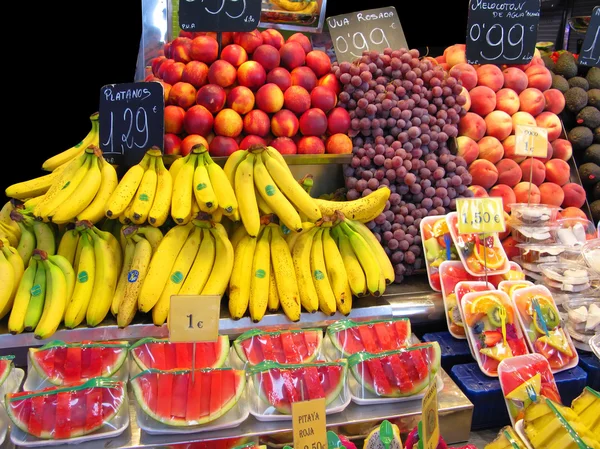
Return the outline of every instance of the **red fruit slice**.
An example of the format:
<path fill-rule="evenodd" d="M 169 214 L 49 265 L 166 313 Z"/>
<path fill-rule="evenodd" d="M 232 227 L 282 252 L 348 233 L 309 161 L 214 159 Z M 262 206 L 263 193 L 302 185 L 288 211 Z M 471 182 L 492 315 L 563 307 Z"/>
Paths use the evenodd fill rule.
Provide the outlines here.
<path fill-rule="evenodd" d="M 65 384 L 71 384 L 80 381 L 82 377 L 81 375 L 82 361 L 82 347 L 68 347 L 67 350 L 65 363 L 64 370 L 64 374 Z"/>
<path fill-rule="evenodd" d="M 201 389 L 202 395 L 200 400 L 201 404 L 200 409 L 200 421 L 204 420 L 208 420 L 210 417 L 210 406 L 213 394 L 217 394 L 212 391 L 212 376 L 205 372 L 201 371 L 198 373 L 196 373 L 196 377 L 200 379 L 201 383 Z M 197 399 L 188 397 L 188 400 L 197 400 Z"/>
<path fill-rule="evenodd" d="M 176 366 L 178 367 L 187 366 L 189 360 L 191 360 L 193 352 L 193 343 L 181 343 L 176 345 Z"/>
<path fill-rule="evenodd" d="M 44 412 L 45 396 L 40 396 L 31 399 L 31 406 L 29 422 L 29 433 L 35 436 L 39 437 L 42 435 Z M 18 418 L 22 419 L 25 423 L 25 416 Z M 16 407 L 18 403 L 15 403 L 15 407 Z"/>
<path fill-rule="evenodd" d="M 97 389 L 92 389 L 86 397 L 86 409 L 87 413 L 85 427 L 85 433 L 89 433 L 98 428 L 102 426 L 102 410 L 100 405 L 102 400 L 102 392 Z"/>
<path fill-rule="evenodd" d="M 280 335 L 279 338 L 274 338 L 268 337 L 271 342 L 273 353 L 274 360 L 280 363 L 286 363 L 286 354 L 284 350 L 282 340 Z"/>
<path fill-rule="evenodd" d="M 290 403 L 302 400 L 302 391 L 297 388 L 296 382 L 292 376 L 292 373 L 288 370 L 272 370 L 271 372 L 276 372 L 280 377 L 282 382 L 283 392 L 283 396 L 288 403 Z M 270 373 L 265 373 L 266 377 L 270 375 Z M 277 401 L 281 404 L 283 400 Z"/>
<path fill-rule="evenodd" d="M 71 397 L 71 392 L 65 392 L 63 393 L 58 393 L 56 398 L 57 402 L 55 413 L 55 433 L 54 438 L 59 439 L 68 438 L 71 433 L 70 419 L 71 413 L 70 405 Z"/>
<path fill-rule="evenodd" d="M 167 344 L 164 346 L 165 356 L 165 370 L 172 370 L 178 368 L 177 359 L 177 351 L 176 346 L 178 345 L 172 344 Z"/>
<path fill-rule="evenodd" d="M 82 432 L 86 425 L 86 401 L 85 390 L 81 390 L 79 391 L 73 391 L 71 395 L 71 425 L 74 431 L 72 436 L 80 436 Z"/>
<path fill-rule="evenodd" d="M 390 384 L 388 378 L 385 374 L 381 361 L 378 359 L 370 359 L 365 362 L 369 370 L 374 383 L 375 391 L 380 395 L 384 396 L 392 394 L 393 388 Z"/>
<path fill-rule="evenodd" d="M 299 363 L 309 358 L 309 346 L 306 341 L 312 333 L 305 332 L 301 333 L 295 332 L 290 332 L 297 352 L 299 355 Z M 314 346 L 316 342 L 309 343 Z"/>
<path fill-rule="evenodd" d="M 303 376 L 302 381 L 305 388 L 308 394 L 308 398 L 311 400 L 325 397 L 324 387 L 326 386 L 321 383 L 321 379 L 318 372 L 317 367 L 306 366 L 302 371 Z"/>
<path fill-rule="evenodd" d="M 202 397 L 202 373 L 197 371 L 193 377 L 191 373 L 185 375 L 188 381 L 187 395 L 186 400 L 186 410 L 185 419 L 189 422 L 199 421 L 201 416 L 201 401 L 192 400 L 192 398 L 198 397 Z M 209 394 L 209 392 L 204 392 L 205 396 Z M 208 401 L 209 397 L 206 397 L 204 401 Z"/>
<path fill-rule="evenodd" d="M 343 357 L 347 357 L 358 352 L 366 351 L 372 353 L 377 353 L 399 349 L 405 347 L 409 344 L 411 332 L 410 323 L 409 319 L 399 319 L 397 320 L 384 321 L 380 320 L 359 323 L 355 323 L 350 320 L 334 324 L 328 328 L 328 334 L 333 344 L 341 353 Z"/>
<path fill-rule="evenodd" d="M 213 373 L 211 378 L 210 397 L 210 416 L 218 414 L 220 408 L 223 391 L 225 385 L 222 378 L 224 374 L 218 370 Z"/>
<path fill-rule="evenodd" d="M 173 391 L 173 381 L 175 376 L 160 376 L 158 379 L 158 393 L 157 404 L 156 409 L 158 414 L 162 416 L 171 416 L 171 402 Z M 171 351 L 175 348 L 172 347 L 168 349 L 169 344 L 166 349 L 167 351 Z M 173 357 L 173 361 L 175 364 L 175 360 Z M 174 357 L 174 350 L 173 355 Z"/>
<path fill-rule="evenodd" d="M 380 352 L 380 350 L 377 342 L 376 342 L 373 330 L 371 326 L 359 326 L 358 329 L 360 337 L 365 348 L 367 352 L 375 353 Z"/>
<path fill-rule="evenodd" d="M 323 334 L 321 330 L 308 329 L 306 330 L 298 330 L 278 332 L 254 332 L 248 336 L 243 335 L 234 341 L 234 347 L 240 359 L 252 365 L 256 365 L 265 360 L 288 364 L 303 363 L 307 363 L 313 361 L 319 352 L 322 342 Z"/>
<path fill-rule="evenodd" d="M 301 363 L 302 360 L 299 353 L 299 348 L 297 347 L 291 332 L 283 332 L 280 334 L 281 342 L 284 354 L 284 359 L 281 363 Z"/>
<path fill-rule="evenodd" d="M 173 378 L 172 394 L 171 405 L 171 412 L 172 416 L 181 418 L 185 419 L 186 415 L 186 408 L 188 392 L 188 378 L 187 374 L 182 374 L 174 377 Z"/>

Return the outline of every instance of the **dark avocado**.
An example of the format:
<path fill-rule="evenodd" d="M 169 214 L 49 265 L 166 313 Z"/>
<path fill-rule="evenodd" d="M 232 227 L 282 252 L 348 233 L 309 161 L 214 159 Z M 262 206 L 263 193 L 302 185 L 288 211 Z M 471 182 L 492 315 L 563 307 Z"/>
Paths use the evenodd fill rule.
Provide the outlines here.
<path fill-rule="evenodd" d="M 580 87 L 571 87 L 564 93 L 566 109 L 573 113 L 578 113 L 582 109 L 588 104 L 588 97 L 586 91 Z"/>
<path fill-rule="evenodd" d="M 575 151 L 581 151 L 585 149 L 590 146 L 593 142 L 593 135 L 592 131 L 588 128 L 584 126 L 577 126 L 570 130 L 568 134 L 568 139 L 571 143 Z"/>
<path fill-rule="evenodd" d="M 579 168 L 579 173 L 581 181 L 584 186 L 593 186 L 600 181 L 600 166 L 592 162 L 588 162 L 583 164 Z"/>
<path fill-rule="evenodd" d="M 596 67 L 591 67 L 586 75 L 586 79 L 588 82 L 590 89 L 600 89 L 600 68 Z"/>
<path fill-rule="evenodd" d="M 593 129 L 600 126 L 600 111 L 596 107 L 590 106 L 586 106 L 578 113 L 576 121 L 578 125 L 587 127 Z"/>
<path fill-rule="evenodd" d="M 556 74 L 552 74 L 552 83 L 551 88 L 557 89 L 559 90 L 564 94 L 570 87 L 567 80 L 562 76 Z"/>
<path fill-rule="evenodd" d="M 585 90 L 586 92 L 589 88 L 589 84 L 588 82 L 585 78 L 577 76 L 576 77 L 570 78 L 568 81 L 569 86 L 572 87 L 579 87 Z"/>
<path fill-rule="evenodd" d="M 551 71 L 553 72 L 555 69 L 555 64 L 551 57 L 547 55 L 543 55 L 542 58 L 546 67 L 547 68 Z"/>
<path fill-rule="evenodd" d="M 578 70 L 577 63 L 572 53 L 568 52 L 563 52 L 559 57 L 555 65 L 555 73 L 563 76 L 567 79 L 577 76 Z"/>
<path fill-rule="evenodd" d="M 593 219 L 596 224 L 600 219 L 600 200 L 595 200 L 590 206 Z M 596 184 L 600 186 L 600 183 Z"/>
<path fill-rule="evenodd" d="M 588 106 L 593 106 L 597 108 L 600 108 L 600 89 L 596 88 L 597 89 L 591 89 L 587 92 L 588 96 Z"/>
<path fill-rule="evenodd" d="M 597 183 L 596 183 L 593 189 L 593 197 L 594 201 L 600 200 L 600 182 L 599 182 Z"/>
<path fill-rule="evenodd" d="M 600 127 L 598 127 L 594 129 L 593 134 L 593 142 L 596 144 L 600 144 Z"/>
<path fill-rule="evenodd" d="M 585 151 L 583 155 L 583 161 L 585 162 L 589 162 L 594 163 L 600 165 L 600 144 L 591 144 Z"/>

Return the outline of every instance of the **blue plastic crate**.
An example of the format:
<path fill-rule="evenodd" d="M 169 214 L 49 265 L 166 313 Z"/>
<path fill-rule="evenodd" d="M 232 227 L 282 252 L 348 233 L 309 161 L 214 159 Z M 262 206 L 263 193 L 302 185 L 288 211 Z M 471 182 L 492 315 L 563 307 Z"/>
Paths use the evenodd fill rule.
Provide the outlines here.
<path fill-rule="evenodd" d="M 506 408 L 504 399 L 498 378 L 489 377 L 483 374 L 476 362 L 474 363 L 462 364 L 453 366 L 449 372 L 451 377 L 454 381 L 473 404 L 474 406 L 472 422 L 472 430 L 479 430 L 493 428 L 499 428 L 504 426 L 510 424 L 510 419 Z"/>
<path fill-rule="evenodd" d="M 439 343 L 441 350 L 441 363 L 442 367 L 446 372 L 450 372 L 451 368 L 456 365 L 470 363 L 474 361 L 472 356 L 466 339 L 456 339 L 448 331 L 446 331 L 423 334 L 422 341 L 427 342 L 437 341 Z"/>
<path fill-rule="evenodd" d="M 580 351 L 579 354 L 580 360 L 578 366 L 582 368 L 587 374 L 587 385 L 592 388 L 596 390 L 600 390 L 600 360 L 593 353 L 589 353 Z"/>
<path fill-rule="evenodd" d="M 581 367 L 577 366 L 572 369 L 555 374 L 555 379 L 561 398 L 563 405 L 570 406 L 572 401 L 581 394 L 587 383 L 587 373 Z"/>

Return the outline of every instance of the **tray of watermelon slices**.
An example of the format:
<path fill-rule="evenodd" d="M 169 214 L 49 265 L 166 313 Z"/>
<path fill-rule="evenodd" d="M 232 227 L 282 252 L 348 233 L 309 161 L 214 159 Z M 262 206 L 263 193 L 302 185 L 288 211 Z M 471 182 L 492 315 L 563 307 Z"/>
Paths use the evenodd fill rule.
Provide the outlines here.
<path fill-rule="evenodd" d="M 23 447 L 40 447 L 67 444 L 80 444 L 100 439 L 115 437 L 123 433 L 129 425 L 130 416 L 125 382 L 99 377 L 72 386 L 54 386 L 38 390 L 6 394 L 6 411 L 13 424 L 10 437 L 13 444 Z"/>

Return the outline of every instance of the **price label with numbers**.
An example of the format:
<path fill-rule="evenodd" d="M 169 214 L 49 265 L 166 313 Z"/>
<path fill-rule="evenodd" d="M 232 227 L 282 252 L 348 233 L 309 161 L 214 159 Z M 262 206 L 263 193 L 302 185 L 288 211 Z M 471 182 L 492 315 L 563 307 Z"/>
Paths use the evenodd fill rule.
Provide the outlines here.
<path fill-rule="evenodd" d="M 422 425 L 422 429 L 423 449 L 435 449 L 438 447 L 440 434 L 439 427 L 438 411 L 437 384 L 435 378 L 433 378 L 430 383 L 431 384 L 422 400 L 422 417 L 421 421 Z"/>
<path fill-rule="evenodd" d="M 179 25 L 181 30 L 193 32 L 209 31 L 224 32 L 246 32 L 255 30 L 259 24 L 261 11 L 261 0 L 179 0 Z"/>
<path fill-rule="evenodd" d="M 362 56 L 363 51 L 375 50 L 381 52 L 388 47 L 394 49 L 409 48 L 395 8 L 391 6 L 389 7 L 381 8 L 328 17 L 326 21 L 333 44 L 336 56 L 338 62 L 351 61 Z"/>
<path fill-rule="evenodd" d="M 592 67 L 600 67 L 600 6 L 596 6 L 593 10 L 591 15 L 591 19 L 587 29 L 583 44 L 579 53 L 578 62 L 580 65 Z"/>
<path fill-rule="evenodd" d="M 163 150 L 164 134 L 164 99 L 163 86 L 157 82 L 140 82 L 108 85 L 102 86 L 99 105 L 99 119 L 100 147 L 106 160 L 110 163 L 125 167 L 129 167 L 139 163 L 146 151 L 155 146 Z"/>
<path fill-rule="evenodd" d="M 292 403 L 292 421 L 294 449 L 327 449 L 326 414 L 325 398 L 315 400 L 296 402 Z"/>
<path fill-rule="evenodd" d="M 504 232 L 506 229 L 502 199 L 498 197 L 492 197 L 488 198 L 461 198 L 457 199 L 456 203 L 458 218 L 458 231 L 460 234 L 485 233 Z"/>
<path fill-rule="evenodd" d="M 214 342 L 218 340 L 221 296 L 215 295 L 208 295 L 204 296 L 200 295 L 176 295 L 171 297 L 168 321 L 169 335 L 169 340 L 173 342 Z"/>
<path fill-rule="evenodd" d="M 548 147 L 548 134 L 546 128 L 542 127 L 523 125 L 517 125 L 515 132 L 515 155 L 531 157 L 531 156 L 543 158 L 547 157 Z"/>
<path fill-rule="evenodd" d="M 500 2 L 491 2 L 487 0 L 469 0 L 466 45 L 466 56 L 469 64 L 522 64 L 530 62 L 534 55 L 538 27 L 540 16 L 540 0 L 507 0 Z"/>

